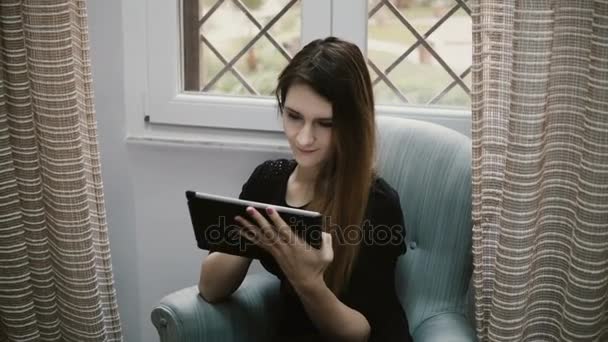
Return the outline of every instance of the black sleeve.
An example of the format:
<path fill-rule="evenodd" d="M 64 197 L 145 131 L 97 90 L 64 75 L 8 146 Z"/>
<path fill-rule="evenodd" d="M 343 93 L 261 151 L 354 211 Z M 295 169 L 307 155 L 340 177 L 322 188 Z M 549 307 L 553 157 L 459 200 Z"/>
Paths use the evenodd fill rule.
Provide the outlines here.
<path fill-rule="evenodd" d="M 399 195 L 395 190 L 390 189 L 372 199 L 375 202 L 371 204 L 372 211 L 370 216 L 371 224 L 366 231 L 368 237 L 364 242 L 369 249 L 376 256 L 389 260 L 391 260 L 406 253 L 406 239 L 405 241 L 406 229 L 405 222 Z"/>
<path fill-rule="evenodd" d="M 377 199 L 378 203 L 374 203 L 370 226 L 363 230 L 372 229 L 373 233 L 362 246 L 357 263 L 357 273 L 351 278 L 349 294 L 350 303 L 345 303 L 363 314 L 369 322 L 371 329 L 370 341 L 408 341 L 409 335 L 407 319 L 397 297 L 395 286 L 395 269 L 398 257 L 406 252 L 404 216 L 401 207 L 398 194 L 392 190 L 384 199 Z"/>
<path fill-rule="evenodd" d="M 239 199 L 249 200 L 254 201 L 259 200 L 260 192 L 263 191 L 262 180 L 262 175 L 266 166 L 268 162 L 268 160 L 256 167 L 246 182 L 242 186 L 241 192 L 239 196 Z"/>
<path fill-rule="evenodd" d="M 239 195 L 239 199 L 255 201 L 259 199 L 261 189 L 264 187 L 262 181 L 262 175 L 267 164 L 267 162 L 264 162 L 256 167 L 249 177 L 247 181 L 242 185 L 240 194 Z M 214 253 L 216 249 L 210 248 L 208 254 Z"/>
<path fill-rule="evenodd" d="M 391 213 L 387 213 L 387 217 L 389 217 L 388 227 L 390 227 L 392 240 L 391 246 L 395 247 L 392 253 L 396 253 L 397 257 L 406 253 L 407 249 L 405 237 L 406 235 L 406 228 L 403 210 L 402 211 L 401 204 L 399 194 L 393 190 L 392 202 Z"/>

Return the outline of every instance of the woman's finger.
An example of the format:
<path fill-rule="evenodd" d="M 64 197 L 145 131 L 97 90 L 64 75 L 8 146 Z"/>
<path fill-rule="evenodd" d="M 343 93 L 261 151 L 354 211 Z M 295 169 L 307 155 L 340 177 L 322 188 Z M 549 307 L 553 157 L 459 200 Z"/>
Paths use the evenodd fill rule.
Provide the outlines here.
<path fill-rule="evenodd" d="M 287 243 L 295 241 L 294 237 L 296 237 L 295 235 L 289 226 L 281 217 L 277 211 L 271 207 L 266 208 L 266 212 L 269 216 L 280 238 L 283 242 Z"/>
<path fill-rule="evenodd" d="M 261 231 L 262 237 L 265 243 L 271 244 L 273 245 L 278 243 L 278 235 L 276 230 L 274 229 L 272 224 L 268 222 L 264 216 L 253 207 L 247 207 L 247 213 L 257 222 L 258 226 Z"/>
<path fill-rule="evenodd" d="M 266 227 L 270 225 L 270 224 L 263 215 L 258 212 L 255 208 L 251 207 L 247 207 L 246 211 L 256 222 L 259 227 Z"/>
<path fill-rule="evenodd" d="M 260 231 L 260 229 L 245 218 L 244 218 L 240 216 L 235 216 L 235 220 L 241 225 L 241 227 L 247 228 L 248 230 L 255 231 Z"/>
<path fill-rule="evenodd" d="M 328 263 L 332 262 L 334 257 L 334 253 L 332 243 L 332 238 L 331 234 L 324 232 L 322 232 L 322 239 L 321 254 L 322 260 L 323 260 Z"/>
<path fill-rule="evenodd" d="M 259 232 L 259 229 L 252 224 L 247 220 L 239 216 L 235 216 L 235 221 L 237 221 L 241 227 L 238 231 L 240 235 L 244 237 L 257 245 L 260 243 L 259 239 L 257 236 Z"/>
<path fill-rule="evenodd" d="M 260 228 L 252 224 L 245 219 L 239 216 L 234 219 L 241 224 L 242 228 L 238 230 L 239 235 L 244 238 L 250 241 L 270 254 L 274 256 L 276 254 L 277 250 L 276 246 L 265 238 L 263 233 Z"/>
<path fill-rule="evenodd" d="M 239 222 L 246 228 L 251 231 L 255 231 L 256 244 L 264 249 L 274 256 L 277 251 L 277 235 L 272 228 L 268 227 L 267 221 L 262 217 L 264 225 L 256 225 L 251 223 L 244 218 L 238 216 L 234 218 Z M 252 216 L 258 215 L 261 216 L 257 211 L 251 213 L 248 209 L 248 213 Z M 258 220 L 254 216 L 254 219 Z"/>

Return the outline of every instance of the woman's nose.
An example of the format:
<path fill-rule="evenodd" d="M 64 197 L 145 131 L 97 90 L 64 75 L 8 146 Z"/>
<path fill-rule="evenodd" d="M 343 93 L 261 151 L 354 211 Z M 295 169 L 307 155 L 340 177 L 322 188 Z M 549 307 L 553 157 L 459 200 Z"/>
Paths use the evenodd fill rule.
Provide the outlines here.
<path fill-rule="evenodd" d="M 314 141 L 314 133 L 312 127 L 309 125 L 305 125 L 300 131 L 297 136 L 297 141 L 300 146 L 306 146 L 312 144 Z"/>

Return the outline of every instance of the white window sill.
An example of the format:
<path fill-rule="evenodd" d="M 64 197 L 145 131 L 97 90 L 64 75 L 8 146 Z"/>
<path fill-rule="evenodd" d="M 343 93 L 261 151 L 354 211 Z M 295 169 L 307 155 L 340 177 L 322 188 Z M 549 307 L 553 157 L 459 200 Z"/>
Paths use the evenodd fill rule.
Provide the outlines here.
<path fill-rule="evenodd" d="M 145 123 L 143 128 L 137 133 L 130 132 L 127 136 L 127 143 L 133 143 L 200 146 L 208 148 L 221 149 L 231 149 L 289 153 L 290 149 L 282 131 L 266 131 L 205 127 L 175 125 L 152 123 Z M 378 106 L 377 116 L 393 116 L 431 122 L 448 127 L 470 137 L 471 115 L 469 111 L 457 108 L 404 107 L 398 106 Z"/>
<path fill-rule="evenodd" d="M 127 135 L 126 142 L 129 144 L 153 144 L 191 146 L 196 146 L 214 149 L 230 149 L 256 151 L 277 152 L 285 153 L 290 151 L 289 147 L 282 133 L 278 132 L 270 132 L 239 130 L 216 128 L 182 126 L 178 126 L 159 124 L 147 124 L 142 134 L 131 134 Z"/>

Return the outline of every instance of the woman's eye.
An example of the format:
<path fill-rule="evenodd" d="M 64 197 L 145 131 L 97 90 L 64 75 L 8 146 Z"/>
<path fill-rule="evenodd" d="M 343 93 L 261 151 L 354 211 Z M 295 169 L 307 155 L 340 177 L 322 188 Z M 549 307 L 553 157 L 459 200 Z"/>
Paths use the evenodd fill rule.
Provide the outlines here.
<path fill-rule="evenodd" d="M 326 128 L 332 127 L 332 122 L 322 122 L 319 124 L 323 127 L 328 127 Z"/>
<path fill-rule="evenodd" d="M 288 113 L 288 117 L 293 120 L 299 120 L 300 118 L 300 117 L 294 114 L 290 113 Z"/>

